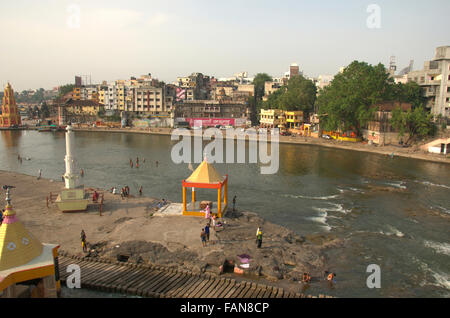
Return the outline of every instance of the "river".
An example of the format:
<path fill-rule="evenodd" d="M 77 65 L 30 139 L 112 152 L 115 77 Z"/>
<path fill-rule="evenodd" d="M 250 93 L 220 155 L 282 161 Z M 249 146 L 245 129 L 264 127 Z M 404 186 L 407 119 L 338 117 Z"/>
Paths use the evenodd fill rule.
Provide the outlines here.
<path fill-rule="evenodd" d="M 280 166 L 278 173 L 271 175 L 260 175 L 260 164 L 214 164 L 220 172 L 229 175 L 229 200 L 237 194 L 237 209 L 253 211 L 270 221 L 285 226 L 308 238 L 339 238 L 343 244 L 326 252 L 330 270 L 337 274 L 337 282 L 331 291 L 312 286 L 311 292 L 318 291 L 341 297 L 450 297 L 450 166 L 445 164 L 359 152 L 304 145 L 279 144 Z M 167 136 L 121 133 L 75 132 L 77 166 L 85 171 L 84 184 L 108 189 L 115 186 L 129 185 L 133 194 L 142 184 L 144 195 L 180 202 L 182 198 L 181 181 L 191 174 L 187 164 L 174 164 L 171 159 L 171 149 L 174 142 Z M 43 178 L 59 180 L 64 172 L 65 133 L 28 131 L 1 131 L 0 146 L 0 170 L 12 171 L 35 176 L 41 168 Z M 366 284 L 367 268 L 372 263 L 381 267 L 381 288 L 369 289 Z M 140 158 L 140 169 L 130 168 L 129 159 Z M 199 191 L 196 196 L 213 199 L 205 191 Z M 17 159 L 18 153 L 25 158 L 21 165 Z"/>

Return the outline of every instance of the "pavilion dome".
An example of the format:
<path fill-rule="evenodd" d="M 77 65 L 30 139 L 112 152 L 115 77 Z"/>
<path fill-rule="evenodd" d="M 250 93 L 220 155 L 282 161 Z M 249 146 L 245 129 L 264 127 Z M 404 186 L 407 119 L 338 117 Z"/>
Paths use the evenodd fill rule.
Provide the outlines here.
<path fill-rule="evenodd" d="M 17 218 L 16 214 L 9 202 L 5 209 L 3 222 L 0 226 L 0 271 L 5 270 L 24 265 L 41 255 L 43 251 L 43 244 L 29 232 Z"/>
<path fill-rule="evenodd" d="M 195 183 L 203 183 L 207 184 L 220 183 L 224 181 L 224 178 L 220 176 L 220 175 L 217 171 L 212 164 L 208 163 L 206 159 L 197 167 L 197 168 L 186 181 L 186 182 Z"/>

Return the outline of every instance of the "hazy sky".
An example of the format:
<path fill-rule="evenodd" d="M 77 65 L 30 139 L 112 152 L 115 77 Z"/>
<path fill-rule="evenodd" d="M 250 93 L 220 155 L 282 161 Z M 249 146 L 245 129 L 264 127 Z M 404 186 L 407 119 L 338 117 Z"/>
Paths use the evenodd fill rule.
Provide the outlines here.
<path fill-rule="evenodd" d="M 271 1 L 261 0 L 205 0 L 147 1 L 129 0 L 125 1 L 81 0 L 16 0 L 7 2 L 2 0 L 0 4 L 0 83 L 3 87 L 8 79 L 16 90 L 43 87 L 47 89 L 74 81 L 74 75 L 91 74 L 93 82 L 111 81 L 149 73 L 161 80 L 172 82 L 176 77 L 198 72 L 219 77 L 228 77 L 238 72 L 247 71 L 251 77 L 257 72 L 266 72 L 274 76 L 281 76 L 293 61 L 298 63 L 306 75 L 333 74 L 356 59 L 375 64 L 379 62 L 388 64 L 390 55 L 396 55 L 399 70 L 408 65 L 410 59 L 415 59 L 415 69 L 422 68 L 424 61 L 433 58 L 436 46 L 450 45 L 450 0 L 411 1 L 405 0 L 376 1 L 352 0 L 341 1 L 331 0 L 312 1 L 290 0 Z M 378 4 L 381 10 L 380 29 L 367 28 L 367 20 L 370 15 L 367 11 L 369 4 Z M 80 10 L 78 29 L 76 15 L 77 6 Z"/>

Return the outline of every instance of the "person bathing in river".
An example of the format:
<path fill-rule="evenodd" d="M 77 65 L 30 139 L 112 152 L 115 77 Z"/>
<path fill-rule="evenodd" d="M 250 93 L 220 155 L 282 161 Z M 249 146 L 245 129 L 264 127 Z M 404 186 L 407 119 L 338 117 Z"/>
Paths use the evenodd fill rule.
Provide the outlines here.
<path fill-rule="evenodd" d="M 139 189 L 139 195 L 142 196 L 143 189 L 142 184 Z"/>

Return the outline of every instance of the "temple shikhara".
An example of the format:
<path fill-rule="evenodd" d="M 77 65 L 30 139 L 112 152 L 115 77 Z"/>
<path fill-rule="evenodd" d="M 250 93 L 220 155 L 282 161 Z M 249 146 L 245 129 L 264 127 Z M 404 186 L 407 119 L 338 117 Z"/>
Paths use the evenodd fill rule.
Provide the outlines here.
<path fill-rule="evenodd" d="M 57 257 L 59 245 L 51 244 L 43 244 L 24 227 L 17 217 L 16 213 L 12 206 L 8 188 L 6 200 L 7 202 L 3 215 L 4 219 L 0 227 L 0 298 L 32 297 L 35 298 L 52 298 L 57 297 L 60 288 Z"/>
<path fill-rule="evenodd" d="M 0 116 L 0 127 L 4 128 L 8 128 L 16 125 L 19 126 L 22 124 L 20 114 L 19 114 L 14 95 L 14 92 L 9 82 L 4 89 L 4 93 L 1 110 L 2 110 L 2 114 Z"/>

